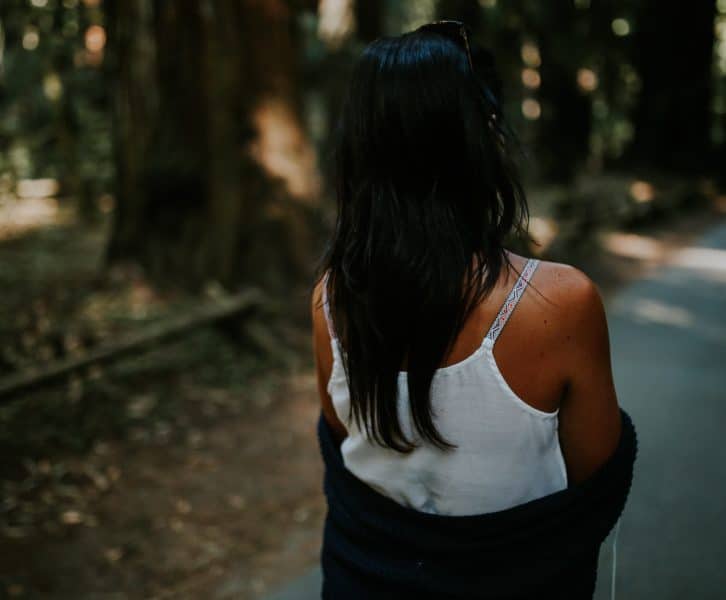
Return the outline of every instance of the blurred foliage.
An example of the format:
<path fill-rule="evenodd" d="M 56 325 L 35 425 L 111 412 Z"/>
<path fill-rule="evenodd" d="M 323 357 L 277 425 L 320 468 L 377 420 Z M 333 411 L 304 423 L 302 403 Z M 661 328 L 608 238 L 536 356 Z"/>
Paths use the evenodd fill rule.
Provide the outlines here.
<path fill-rule="evenodd" d="M 642 50 L 644 41 L 652 51 L 653 59 L 666 73 L 678 64 L 677 51 L 688 54 L 673 38 L 691 39 L 698 26 L 688 15 L 675 20 L 672 0 L 649 12 L 650 4 L 629 0 L 602 2 L 587 0 L 558 0 L 550 3 L 486 0 L 377 0 L 373 2 L 331 1 L 289 3 L 302 44 L 303 99 L 307 131 L 323 157 L 321 169 L 326 171 L 327 145 L 348 72 L 363 44 L 379 35 L 396 34 L 438 17 L 464 18 L 483 42 L 495 49 L 507 86 L 506 100 L 509 116 L 531 147 L 532 175 L 567 180 L 581 169 L 597 170 L 618 165 L 635 136 L 643 80 L 652 81 Z M 0 171 L 7 189 L 19 178 L 51 177 L 60 180 L 65 191 L 97 198 L 104 192 L 113 192 L 114 153 L 111 132 L 114 74 L 107 71 L 112 39 L 107 39 L 107 8 L 101 0 L 3 0 L 0 10 Z M 706 18 L 710 13 L 714 61 L 699 61 L 712 77 L 707 86 L 712 91 L 706 111 L 710 116 L 710 139 L 722 153 L 726 98 L 724 91 L 726 44 L 726 7 L 723 2 L 703 2 Z M 651 135 L 644 134 L 649 141 L 640 156 L 658 153 Z M 676 88 L 673 103 L 691 109 Z M 647 33 L 659 29 L 669 32 L 665 41 Z M 158 11 L 160 4 L 149 0 L 145 10 Z M 663 110 L 677 110 L 664 99 Z M 667 128 L 668 113 L 658 115 Z M 682 88 L 693 82 L 679 81 L 675 86 Z M 652 92 L 664 95 L 659 87 Z"/>
<path fill-rule="evenodd" d="M 100 3 L 74 0 L 3 0 L 0 10 L 0 123 L 0 173 L 19 179 L 49 177 L 59 180 L 64 195 L 82 195 L 108 188 L 113 169 L 108 109 L 109 99 L 102 72 L 105 35 L 103 27 L 103 13 Z"/>

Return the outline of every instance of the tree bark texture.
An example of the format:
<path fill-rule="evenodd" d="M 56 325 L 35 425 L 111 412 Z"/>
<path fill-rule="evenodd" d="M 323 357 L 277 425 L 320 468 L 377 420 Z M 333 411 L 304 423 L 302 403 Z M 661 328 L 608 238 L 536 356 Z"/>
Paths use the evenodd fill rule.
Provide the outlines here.
<path fill-rule="evenodd" d="M 212 279 L 230 287 L 242 282 L 275 287 L 303 275 L 311 261 L 311 238 L 308 232 L 317 200 L 318 180 L 315 156 L 302 125 L 299 97 L 297 40 L 292 10 L 286 1 L 184 0 L 112 0 L 108 3 L 111 53 L 110 81 L 115 85 L 115 135 L 117 174 L 117 211 L 108 251 L 109 261 L 132 260 L 141 264 L 153 280 L 199 286 Z"/>

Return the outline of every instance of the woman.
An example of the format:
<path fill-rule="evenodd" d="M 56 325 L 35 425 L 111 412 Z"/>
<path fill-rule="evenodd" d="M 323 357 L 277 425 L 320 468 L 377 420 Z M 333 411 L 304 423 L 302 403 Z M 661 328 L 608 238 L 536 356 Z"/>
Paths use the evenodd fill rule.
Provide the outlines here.
<path fill-rule="evenodd" d="M 366 47 L 354 70 L 339 126 L 336 153 L 338 215 L 334 233 L 321 262 L 312 300 L 314 350 L 322 405 L 319 432 L 326 468 L 328 511 L 322 554 L 325 598 L 399 597 L 466 598 L 592 597 L 599 546 L 623 509 L 635 454 L 634 429 L 618 403 L 612 377 L 606 317 L 597 287 L 582 271 L 567 265 L 524 257 L 504 248 L 508 234 L 524 231 L 528 205 L 512 161 L 513 137 L 502 116 L 499 84 L 490 52 L 475 44 L 461 22 L 436 22 L 397 37 L 380 38 Z"/>

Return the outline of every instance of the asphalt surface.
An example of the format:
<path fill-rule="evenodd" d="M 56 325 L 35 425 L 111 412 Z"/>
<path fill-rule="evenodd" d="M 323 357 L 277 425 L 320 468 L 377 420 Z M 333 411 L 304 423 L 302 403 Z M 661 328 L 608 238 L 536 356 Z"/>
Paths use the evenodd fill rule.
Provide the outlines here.
<path fill-rule="evenodd" d="M 726 222 L 712 228 L 690 246 L 679 250 L 668 263 L 618 292 L 607 305 L 614 376 L 620 404 L 631 416 L 638 432 L 639 453 L 630 497 L 617 529 L 612 532 L 601 549 L 596 600 L 613 598 L 625 599 L 672 599 L 721 600 L 726 598 L 726 384 Z M 321 574 L 317 567 L 273 595 L 268 600 L 312 600 L 320 597 Z M 613 543 L 617 530 L 616 561 L 613 555 Z"/>
<path fill-rule="evenodd" d="M 726 398 L 726 223 L 713 228 L 694 244 L 677 252 L 670 264 L 618 293 L 608 307 L 614 375 L 621 406 L 630 413 L 639 434 L 639 453 L 631 495 L 618 531 L 615 589 L 617 598 L 699 599 L 726 599 Z M 609 539 L 600 554 L 607 567 L 599 572 L 598 600 L 609 598 L 611 545 Z"/>

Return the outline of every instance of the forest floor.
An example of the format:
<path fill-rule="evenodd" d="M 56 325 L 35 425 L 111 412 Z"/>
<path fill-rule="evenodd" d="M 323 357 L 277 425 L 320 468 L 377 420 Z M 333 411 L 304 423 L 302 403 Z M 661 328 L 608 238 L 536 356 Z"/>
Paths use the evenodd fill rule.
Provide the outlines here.
<path fill-rule="evenodd" d="M 311 357 L 306 289 L 291 292 L 300 302 L 275 332 L 287 349 L 285 362 L 233 341 L 222 328 L 206 327 L 160 347 L 150 348 L 104 368 L 94 367 L 0 404 L 0 598 L 260 598 L 317 562 L 325 510 L 315 426 L 319 407 Z M 91 226 L 78 223 L 71 209 L 38 200 L 32 211 L 16 212 L 0 229 L 0 379 L 30 366 L 73 354 L 166 315 L 185 312 L 193 301 L 183 295 L 154 291 L 135 270 L 101 269 L 107 220 Z M 597 282 L 605 298 L 702 232 L 724 208 L 722 195 L 712 206 L 629 231 L 611 230 L 592 244 L 568 251 L 566 261 L 581 267 Z"/>

